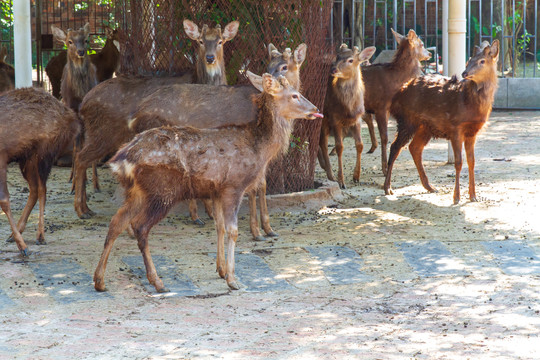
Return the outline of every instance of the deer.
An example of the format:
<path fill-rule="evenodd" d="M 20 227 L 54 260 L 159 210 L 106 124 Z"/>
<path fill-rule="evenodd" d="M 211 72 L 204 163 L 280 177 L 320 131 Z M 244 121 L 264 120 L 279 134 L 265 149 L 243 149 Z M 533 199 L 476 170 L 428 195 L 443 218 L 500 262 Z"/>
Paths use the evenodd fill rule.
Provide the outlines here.
<path fill-rule="evenodd" d="M 362 67 L 362 72 L 365 88 L 364 100 L 365 112 L 363 119 L 368 125 L 372 122 L 372 115 L 375 115 L 381 143 L 381 161 L 383 174 L 386 175 L 387 171 L 388 124 L 388 113 L 393 97 L 406 82 L 422 73 L 421 68 L 420 61 L 428 60 L 432 56 L 430 52 L 426 50 L 422 41 L 412 29 L 404 36 L 391 29 L 394 37 L 398 45 L 397 51 L 392 62 L 388 63 L 375 64 L 368 66 Z"/>
<path fill-rule="evenodd" d="M 391 145 L 387 173 L 384 184 L 385 195 L 393 194 L 391 187 L 391 176 L 394 163 L 404 146 L 412 139 L 409 148 L 423 186 L 429 192 L 436 192 L 429 182 L 422 163 L 422 151 L 431 138 L 442 138 L 450 140 L 455 158 L 455 186 L 453 196 L 453 203 L 458 205 L 460 198 L 460 174 L 462 166 L 462 148 L 464 143 L 468 166 L 469 182 L 469 198 L 471 202 L 476 202 L 474 169 L 475 163 L 474 150 L 477 134 L 485 125 L 490 115 L 497 86 L 497 65 L 499 54 L 499 41 L 495 39 L 491 45 L 486 41 L 479 47 L 475 47 L 475 54 L 468 61 L 461 80 L 454 76 L 450 78 L 432 75 L 425 75 L 412 80 L 408 83 L 394 96 L 390 110 L 397 122 L 397 134 Z"/>
<path fill-rule="evenodd" d="M 86 169 L 92 164 L 117 151 L 121 145 L 130 140 L 135 136 L 134 132 L 128 128 L 128 124 L 140 101 L 161 87 L 173 84 L 180 84 L 191 83 L 197 80 L 197 76 L 188 72 L 176 77 L 144 77 L 122 76 L 117 77 L 100 84 L 87 94 L 82 104 L 80 114 L 85 128 L 85 142 L 76 157 L 74 174 L 75 192 L 74 208 L 80 218 L 87 219 L 96 214 L 87 206 L 86 183 Z M 205 44 L 205 48 L 219 50 L 221 56 L 211 55 L 223 62 L 223 40 L 233 38 L 237 31 L 239 23 L 234 21 L 225 26 L 223 33 L 220 29 L 214 29 L 203 26 L 200 40 Z M 216 63 L 208 64 L 206 57 L 199 52 L 196 68 L 208 72 L 204 77 L 211 78 L 216 68 L 222 69 L 221 64 Z M 185 32 L 190 31 L 192 37 L 198 32 L 198 28 L 193 22 L 186 20 Z M 193 222 L 198 223 L 198 216 L 191 208 L 197 208 L 190 204 Z M 214 43 L 210 44 L 207 35 L 212 37 Z M 225 75 L 221 80 L 226 81 Z M 222 37 L 216 37 L 218 33 Z"/>
<path fill-rule="evenodd" d="M 46 183 L 54 161 L 61 149 L 75 137 L 81 128 L 75 113 L 51 95 L 42 90 L 33 88 L 20 88 L 0 95 L 0 163 L 0 206 L 8 219 L 12 232 L 11 239 L 15 241 L 20 252 L 24 257 L 29 255 L 28 247 L 23 239 L 22 234 L 25 228 L 30 214 L 39 198 L 39 215 L 37 235 L 37 245 L 46 244 L 44 234 L 44 213 L 46 197 Z M 10 205 L 10 199 L 7 184 L 7 167 L 10 162 L 18 162 L 22 174 L 28 184 L 29 192 L 28 198 L 19 221 L 15 224 Z"/>
<path fill-rule="evenodd" d="M 15 71 L 13 67 L 5 62 L 7 55 L 7 50 L 3 45 L 0 49 L 0 94 L 7 91 L 11 90 L 15 88 Z"/>
<path fill-rule="evenodd" d="M 125 189 L 125 201 L 111 220 L 102 253 L 94 274 L 94 286 L 97 291 L 105 291 L 104 276 L 108 258 L 116 238 L 131 224 L 145 263 L 148 280 L 159 293 L 168 291 L 155 270 L 148 246 L 148 234 L 152 227 L 160 221 L 177 202 L 192 198 L 208 198 L 212 200 L 218 240 L 216 266 L 219 276 L 225 279 L 229 288 L 233 290 L 239 289 L 234 272 L 234 252 L 238 234 L 238 210 L 244 193 L 260 182 L 270 161 L 288 144 L 295 118 L 315 119 L 322 116 L 316 107 L 289 85 L 284 77 L 276 79 L 267 73 L 260 77 L 248 72 L 251 81 L 262 93 L 253 97 L 257 120 L 241 125 L 232 125 L 211 129 L 196 129 L 192 127 L 177 127 L 165 126 L 144 131 L 117 152 L 109 162 L 111 169 Z M 200 101 L 207 101 L 208 97 L 221 106 L 234 111 L 236 101 L 230 98 L 229 88 L 204 85 L 198 85 L 200 91 L 190 93 L 195 100 L 198 96 Z M 225 234 L 227 238 L 227 259 L 225 259 Z M 199 113 L 201 119 L 209 115 Z M 242 112 L 236 111 L 239 116 L 243 116 Z"/>
<path fill-rule="evenodd" d="M 320 166 L 325 170 L 329 180 L 336 181 L 331 168 L 328 153 L 328 138 L 331 132 L 335 138 L 335 147 L 338 158 L 338 175 L 337 182 L 341 188 L 345 188 L 342 159 L 343 147 L 343 130 L 351 128 L 357 151 L 357 159 L 353 177 L 356 183 L 359 179 L 361 170 L 360 165 L 363 146 L 361 135 L 361 128 L 360 117 L 364 112 L 364 86 L 360 64 L 372 56 L 377 48 L 369 47 L 361 51 L 356 47 L 350 50 L 346 44 L 342 44 L 339 49 L 335 60 L 332 65 L 331 72 L 328 80 L 324 106 L 324 116 L 320 133 L 318 157 Z"/>
<path fill-rule="evenodd" d="M 110 79 L 117 70 L 120 62 L 120 56 L 118 48 L 119 35 L 118 30 L 105 27 L 106 41 L 104 46 L 99 52 L 90 55 L 90 59 L 96 68 L 96 74 L 98 83 Z M 51 58 L 47 64 L 45 70 L 49 78 L 52 89 L 53 96 L 59 99 L 61 98 L 60 89 L 63 70 L 67 62 L 67 51 L 63 51 Z"/>
<path fill-rule="evenodd" d="M 165 125 L 186 126 L 192 126 L 198 128 L 214 128 L 229 124 L 243 124 L 255 120 L 254 106 L 250 98 L 258 91 L 253 86 L 241 86 L 231 87 L 223 91 L 228 91 L 231 98 L 235 98 L 235 110 L 230 110 L 224 113 L 211 101 L 204 101 L 195 105 L 186 106 L 186 104 L 194 104 L 190 91 L 202 91 L 189 86 L 179 85 L 172 85 L 161 88 L 141 101 L 129 125 L 131 130 L 137 133 L 156 127 Z M 268 68 L 268 73 L 279 76 L 283 74 L 286 79 L 292 79 L 295 90 L 301 87 L 299 73 L 300 67 L 305 58 L 307 48 L 306 44 L 300 44 L 293 54 L 291 50 L 287 48 L 281 54 L 271 43 L 268 48 L 271 59 Z M 261 235 L 257 215 L 257 194 L 259 198 L 259 203 L 262 229 L 268 237 L 278 237 L 277 233 L 272 229 L 266 201 L 266 178 L 263 178 L 259 187 L 248 193 L 250 214 L 250 227 L 253 238 L 258 241 L 264 241 L 265 237 Z M 202 118 L 198 114 L 202 112 L 213 115 Z M 196 201 L 190 200 L 190 206 L 194 203 L 196 211 Z M 236 115 L 237 111 L 244 114 L 244 116 Z"/>

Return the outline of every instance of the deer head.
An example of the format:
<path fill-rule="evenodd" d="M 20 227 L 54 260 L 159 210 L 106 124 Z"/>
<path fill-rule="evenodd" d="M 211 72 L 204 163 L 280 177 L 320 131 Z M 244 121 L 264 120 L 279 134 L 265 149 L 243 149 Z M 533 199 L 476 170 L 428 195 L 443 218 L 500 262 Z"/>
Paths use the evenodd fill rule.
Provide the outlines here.
<path fill-rule="evenodd" d="M 473 81 L 478 84 L 481 84 L 493 80 L 493 77 L 496 77 L 496 70 L 499 54 L 499 42 L 496 38 L 491 45 L 485 40 L 480 47 L 476 46 L 475 49 L 475 55 L 468 60 L 465 71 L 462 73 L 462 77 Z"/>
<path fill-rule="evenodd" d="M 335 79 L 339 78 L 346 79 L 352 78 L 356 76 L 360 73 L 360 64 L 372 57 L 376 50 L 376 47 L 368 47 L 361 51 L 356 46 L 352 49 L 348 48 L 347 44 L 342 44 L 337 53 L 336 60 L 332 63 L 331 74 Z"/>
<path fill-rule="evenodd" d="M 270 61 L 267 69 L 269 73 L 275 77 L 284 76 L 289 81 L 290 85 L 297 89 L 300 89 L 300 68 L 306 57 L 307 49 L 307 45 L 303 43 L 297 46 L 293 54 L 290 48 L 286 48 L 282 54 L 271 42 L 268 46 Z"/>
<path fill-rule="evenodd" d="M 425 49 L 423 41 L 418 37 L 414 30 L 410 29 L 406 37 L 402 35 L 391 29 L 391 30 L 396 41 L 399 44 L 404 41 L 408 41 L 410 45 L 413 49 L 415 56 L 418 61 L 424 61 L 428 60 L 433 56 L 430 52 Z"/>
<path fill-rule="evenodd" d="M 206 25 L 204 25 L 201 32 L 195 23 L 187 19 L 183 21 L 184 29 L 189 38 L 197 42 L 199 46 L 198 54 L 200 59 L 205 61 L 208 66 L 212 66 L 223 62 L 223 45 L 228 41 L 234 38 L 237 33 L 239 25 L 239 21 L 234 21 L 225 26 L 224 30 L 222 32 L 220 24 L 214 28 L 210 28 Z"/>
<path fill-rule="evenodd" d="M 53 25 L 51 26 L 52 32 L 55 37 L 58 41 L 62 41 L 67 47 L 68 58 L 72 61 L 80 60 L 86 57 L 89 44 L 90 25 L 87 23 L 78 30 L 68 29 L 66 33 L 61 29 Z"/>

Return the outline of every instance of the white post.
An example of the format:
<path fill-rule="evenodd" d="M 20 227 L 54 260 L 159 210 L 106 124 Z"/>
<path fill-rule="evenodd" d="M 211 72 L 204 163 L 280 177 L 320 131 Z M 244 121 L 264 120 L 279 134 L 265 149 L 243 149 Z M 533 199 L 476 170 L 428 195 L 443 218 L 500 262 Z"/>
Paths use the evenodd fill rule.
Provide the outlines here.
<path fill-rule="evenodd" d="M 449 0 L 443 0 L 442 9 L 443 18 L 442 21 L 442 53 L 443 75 L 448 77 L 448 61 L 449 63 L 448 54 L 448 17 L 449 3 L 448 5 Z"/>
<path fill-rule="evenodd" d="M 466 60 L 466 0 L 448 0 L 448 70 L 447 75 L 461 74 L 465 70 Z M 448 163 L 454 163 L 454 155 L 450 144 L 449 142 L 448 151 Z"/>
<path fill-rule="evenodd" d="M 13 3 L 14 27 L 14 58 L 16 87 L 32 87 L 32 53 L 31 30 L 31 21 L 30 0 L 15 0 Z"/>

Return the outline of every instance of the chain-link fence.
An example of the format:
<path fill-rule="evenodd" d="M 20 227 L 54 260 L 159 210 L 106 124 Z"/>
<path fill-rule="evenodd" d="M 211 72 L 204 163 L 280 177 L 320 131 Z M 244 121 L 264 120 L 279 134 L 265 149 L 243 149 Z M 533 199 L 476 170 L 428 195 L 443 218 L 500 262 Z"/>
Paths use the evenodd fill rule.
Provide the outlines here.
<path fill-rule="evenodd" d="M 298 0 L 268 1 L 246 0 L 154 0 L 132 2 L 132 1 L 117 2 L 117 7 L 123 5 L 125 17 L 121 72 L 126 74 L 149 75 L 172 75 L 194 70 L 196 47 L 183 31 L 183 19 L 190 19 L 200 26 L 205 24 L 212 26 L 219 24 L 223 27 L 232 20 L 240 21 L 240 28 L 236 37 L 224 46 L 228 84 L 245 84 L 248 80 L 241 74 L 241 70 L 249 70 L 257 74 L 265 73 L 268 60 L 267 44 L 272 43 L 279 49 L 294 48 L 303 42 L 308 46 L 307 57 L 301 71 L 303 93 L 312 102 L 322 108 L 326 89 L 326 82 L 333 51 L 327 43 L 329 18 L 331 6 L 329 1 Z M 320 126 L 320 121 L 297 120 L 288 153 L 271 165 L 267 176 L 269 193 L 280 193 L 312 189 L 314 185 L 314 172 Z"/>

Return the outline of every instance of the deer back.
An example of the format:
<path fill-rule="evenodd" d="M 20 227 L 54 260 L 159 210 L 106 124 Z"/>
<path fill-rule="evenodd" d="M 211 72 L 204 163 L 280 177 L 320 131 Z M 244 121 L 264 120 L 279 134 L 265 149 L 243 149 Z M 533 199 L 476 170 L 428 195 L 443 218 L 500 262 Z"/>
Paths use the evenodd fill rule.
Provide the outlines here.
<path fill-rule="evenodd" d="M 197 83 L 201 84 L 222 85 L 227 85 L 225 68 L 225 64 L 223 51 L 223 47 L 226 42 L 234 38 L 238 30 L 239 24 L 238 20 L 230 23 L 222 30 L 219 24 L 215 28 L 211 28 L 206 25 L 203 26 L 201 32 L 196 24 L 189 20 L 184 19 L 184 29 L 189 38 L 197 42 L 198 46 L 196 65 Z"/>

